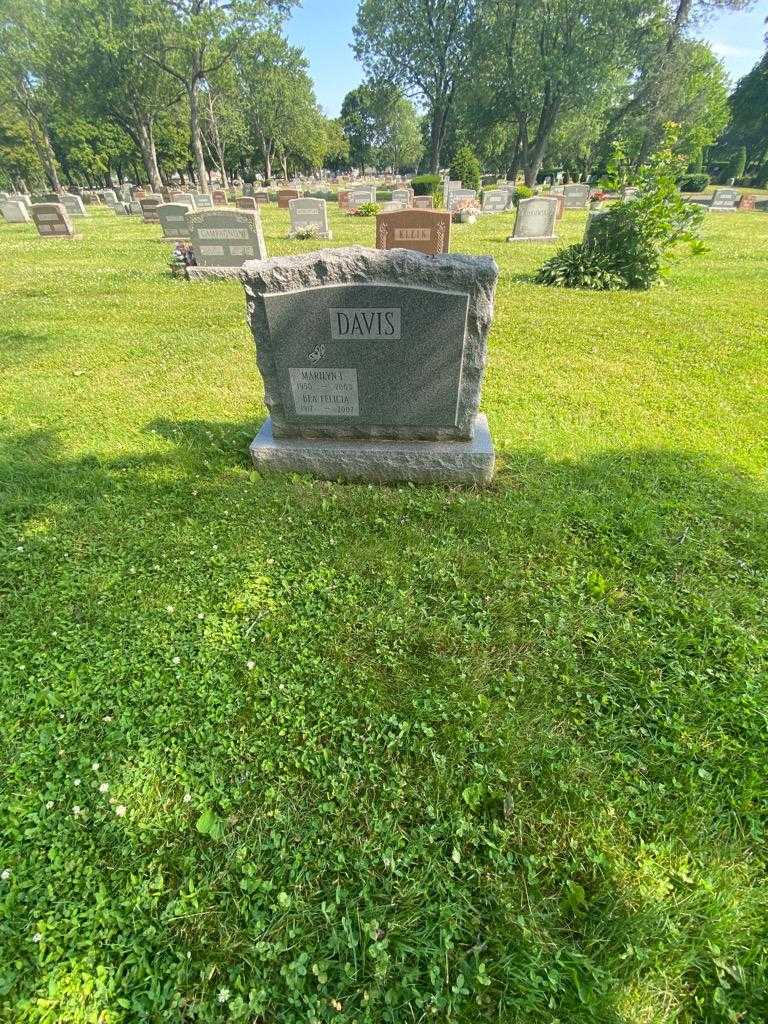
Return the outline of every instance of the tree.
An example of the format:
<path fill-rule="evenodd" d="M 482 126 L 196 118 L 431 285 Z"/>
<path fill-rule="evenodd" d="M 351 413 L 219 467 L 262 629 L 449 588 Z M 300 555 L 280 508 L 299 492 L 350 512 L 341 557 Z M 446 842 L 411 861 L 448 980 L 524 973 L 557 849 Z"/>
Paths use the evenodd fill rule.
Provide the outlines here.
<path fill-rule="evenodd" d="M 368 84 L 364 84 L 346 94 L 342 103 L 340 121 L 348 143 L 351 163 L 362 170 L 372 162 L 376 136 L 377 102 L 375 90 Z"/>
<path fill-rule="evenodd" d="M 364 83 L 347 94 L 343 101 L 340 120 L 349 143 L 350 155 L 353 163 L 361 169 L 371 164 L 378 166 L 416 167 L 423 152 L 420 124 L 414 106 L 397 87 L 384 83 Z"/>
<path fill-rule="evenodd" d="M 209 190 L 201 127 L 200 86 L 210 77 L 220 73 L 255 32 L 263 30 L 273 16 L 284 13 L 292 0 L 240 0 L 237 4 L 224 0 L 155 0 L 156 29 L 153 44 L 147 52 L 147 57 L 182 87 L 186 95 L 189 113 L 190 143 L 199 187 L 204 191 Z"/>
<path fill-rule="evenodd" d="M 471 148 L 465 144 L 456 154 L 450 168 L 451 179 L 461 181 L 464 188 L 479 190 L 481 169 L 479 162 Z"/>
<path fill-rule="evenodd" d="M 88 119 L 106 118 L 121 128 L 137 148 L 153 191 L 159 192 L 163 185 L 158 162 L 155 133 L 158 119 L 177 104 L 183 93 L 144 53 L 153 39 L 153 27 L 140 0 L 69 0 L 61 9 L 61 27 L 64 34 L 78 41 L 78 46 L 61 47 L 61 58 L 55 74 L 58 88 L 62 95 L 77 96 L 79 107 Z"/>
<path fill-rule="evenodd" d="M 534 185 L 547 146 L 557 126 L 566 118 L 593 105 L 595 98 L 615 80 L 629 78 L 633 65 L 630 44 L 636 32 L 642 0 L 550 0 L 545 4 L 532 4 L 522 0 L 485 0 L 483 10 L 484 74 L 498 109 L 502 105 L 508 108 L 517 128 L 517 146 L 527 185 Z"/>
<path fill-rule="evenodd" d="M 747 166 L 755 165 L 759 179 L 763 167 L 768 175 L 768 51 L 748 74 L 739 81 L 729 100 L 730 119 L 722 140 L 724 146 L 731 149 L 741 146 L 746 146 Z"/>
<path fill-rule="evenodd" d="M 321 116 L 315 98 L 307 62 L 300 48 L 290 46 L 279 32 L 272 30 L 253 37 L 241 46 L 236 56 L 234 65 L 241 108 L 256 142 L 262 153 L 266 179 L 272 178 L 274 159 L 280 159 L 286 174 L 288 157 L 308 157 L 311 163 L 319 156 L 316 147 Z"/>
<path fill-rule="evenodd" d="M 49 185 L 55 193 L 62 191 L 58 168 L 51 140 L 50 124 L 55 108 L 55 98 L 47 83 L 54 56 L 51 36 L 47 30 L 48 21 L 42 0 L 0 0 L 0 86 L 5 97 L 26 124 L 32 144 L 44 169 Z"/>
<path fill-rule="evenodd" d="M 439 170 L 441 150 L 456 93 L 468 78 L 474 49 L 477 5 L 480 0 L 361 0 L 354 32 L 354 49 L 370 76 L 376 81 L 397 84 L 408 93 L 420 96 L 427 103 L 430 128 L 430 171 Z"/>

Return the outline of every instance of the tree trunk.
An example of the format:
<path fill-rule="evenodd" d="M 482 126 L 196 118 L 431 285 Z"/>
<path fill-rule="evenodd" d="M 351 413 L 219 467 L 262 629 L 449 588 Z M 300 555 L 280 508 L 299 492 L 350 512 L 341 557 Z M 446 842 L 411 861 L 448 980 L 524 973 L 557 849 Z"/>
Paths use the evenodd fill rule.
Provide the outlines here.
<path fill-rule="evenodd" d="M 30 126 L 34 145 L 43 166 L 46 177 L 53 193 L 59 193 L 63 192 L 55 156 L 47 131 L 43 128 L 32 124 Z"/>
<path fill-rule="evenodd" d="M 195 166 L 198 188 L 204 193 L 209 192 L 209 185 L 203 149 L 199 118 L 197 86 L 197 78 L 193 80 L 187 90 L 190 110 L 190 142 Z"/>
<path fill-rule="evenodd" d="M 162 181 L 157 159 L 156 151 L 151 122 L 138 119 L 138 141 L 143 163 L 148 177 L 150 186 L 153 192 L 159 193 L 162 187 Z"/>
<path fill-rule="evenodd" d="M 224 148 L 218 128 L 217 121 L 214 110 L 212 94 L 209 88 L 208 95 L 208 102 L 212 141 L 216 156 L 216 160 L 221 177 L 221 187 L 225 189 L 229 188 L 229 182 L 226 170 Z"/>
<path fill-rule="evenodd" d="M 270 182 L 272 175 L 272 146 L 271 141 L 267 141 L 262 134 L 262 149 L 264 160 L 265 178 L 266 182 Z"/>
<path fill-rule="evenodd" d="M 436 101 L 433 106 L 430 130 L 430 173 L 434 174 L 439 172 L 441 150 L 445 135 L 446 126 L 450 105 L 450 96 L 441 101 Z"/>

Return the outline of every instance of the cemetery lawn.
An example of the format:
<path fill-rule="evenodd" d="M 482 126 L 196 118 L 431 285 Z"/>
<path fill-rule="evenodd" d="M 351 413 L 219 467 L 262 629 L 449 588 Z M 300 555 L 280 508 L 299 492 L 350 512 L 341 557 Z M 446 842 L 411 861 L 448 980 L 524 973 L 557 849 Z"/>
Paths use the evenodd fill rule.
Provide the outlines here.
<path fill-rule="evenodd" d="M 514 217 L 493 215 L 453 229 L 452 250 L 494 255 L 501 271 L 483 402 L 498 450 L 497 476 L 488 491 L 324 483 L 305 478 L 255 475 L 246 448 L 265 414 L 240 284 L 174 281 L 158 227 L 98 210 L 82 223 L 81 241 L 40 240 L 31 225 L 0 225 L 0 406 L 2 418 L 0 481 L 0 1021 L 29 1024 L 404 1022 L 623 1024 L 768 1020 L 766 617 L 768 610 L 768 215 L 709 214 L 704 229 L 709 252 L 676 260 L 664 285 L 648 293 L 591 293 L 540 288 L 531 277 L 553 247 L 504 243 Z M 269 253 L 299 252 L 314 244 L 287 241 L 288 212 L 263 212 Z M 373 221 L 341 216 L 332 210 L 333 245 L 373 242 Z M 567 212 L 560 236 L 576 241 L 586 215 Z"/>

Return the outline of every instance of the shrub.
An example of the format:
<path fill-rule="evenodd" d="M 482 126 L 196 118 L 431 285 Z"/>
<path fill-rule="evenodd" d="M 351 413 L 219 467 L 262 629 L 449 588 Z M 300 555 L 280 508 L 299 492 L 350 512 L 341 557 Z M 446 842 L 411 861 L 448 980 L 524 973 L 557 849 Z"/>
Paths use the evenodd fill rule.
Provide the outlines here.
<path fill-rule="evenodd" d="M 449 171 L 453 180 L 460 180 L 464 188 L 479 190 L 481 169 L 480 164 L 471 147 L 465 145 L 460 148 L 455 155 Z"/>
<path fill-rule="evenodd" d="M 681 177 L 678 182 L 679 187 L 682 192 L 700 192 L 704 191 L 709 183 L 709 176 L 705 173 L 698 173 L 694 174 L 690 173 Z"/>
<path fill-rule="evenodd" d="M 743 177 L 747 159 L 746 148 L 742 144 L 734 153 L 722 173 L 720 179 L 721 183 L 725 183 L 732 178 L 737 179 Z"/>
<path fill-rule="evenodd" d="M 428 195 L 434 195 L 436 191 L 441 191 L 442 187 L 441 179 L 438 175 L 430 174 L 423 174 L 415 177 L 411 179 L 410 185 L 413 190 L 415 195 L 419 196 Z"/>
<path fill-rule="evenodd" d="M 541 267 L 536 278 L 538 283 L 555 286 L 599 290 L 616 290 L 628 288 L 626 281 L 613 267 L 611 254 L 601 252 L 593 246 L 583 242 L 560 250 Z"/>
<path fill-rule="evenodd" d="M 375 216 L 379 211 L 379 205 L 374 202 L 362 203 L 354 212 L 354 215 L 360 217 L 368 217 Z"/>
<path fill-rule="evenodd" d="M 673 151 L 676 135 L 673 125 L 667 125 L 664 145 L 637 174 L 639 193 L 630 199 L 617 202 L 606 212 L 590 216 L 583 242 L 560 251 L 543 265 L 536 278 L 540 283 L 570 287 L 648 289 L 660 276 L 664 254 L 679 240 L 696 241 L 696 229 L 704 217 L 704 208 L 684 202 L 676 185 L 680 159 Z"/>
<path fill-rule="evenodd" d="M 524 199 L 532 197 L 534 194 L 533 189 L 523 184 L 514 186 L 514 194 L 513 198 L 516 206 L 520 199 Z"/>

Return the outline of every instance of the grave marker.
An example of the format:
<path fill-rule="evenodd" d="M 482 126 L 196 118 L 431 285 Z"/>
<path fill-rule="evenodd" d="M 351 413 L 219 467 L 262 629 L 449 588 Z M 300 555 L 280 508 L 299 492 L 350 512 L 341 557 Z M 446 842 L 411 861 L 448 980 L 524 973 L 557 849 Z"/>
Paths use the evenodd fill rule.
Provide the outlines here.
<path fill-rule="evenodd" d="M 255 198 L 252 196 L 244 196 L 236 199 L 235 208 L 247 210 L 256 210 L 258 205 Z"/>
<path fill-rule="evenodd" d="M 424 195 L 422 196 L 414 196 L 412 204 L 414 209 L 425 209 L 429 210 L 433 209 L 434 204 L 433 195 Z"/>
<path fill-rule="evenodd" d="M 277 200 L 278 208 L 283 209 L 288 209 L 290 200 L 300 198 L 300 192 L 296 189 L 285 188 L 278 191 L 277 196 Z"/>
<path fill-rule="evenodd" d="M 585 209 L 589 203 L 590 189 L 589 185 L 583 183 L 567 184 L 563 187 L 564 203 L 565 210 L 576 209 Z"/>
<path fill-rule="evenodd" d="M 729 188 L 717 188 L 714 193 L 710 204 L 709 209 L 719 212 L 734 212 L 741 196 L 738 190 Z"/>
<path fill-rule="evenodd" d="M 267 259 L 259 211 L 219 209 L 208 211 L 200 211 L 187 214 L 187 224 L 197 266 L 187 268 L 187 275 L 190 280 L 197 280 L 208 277 L 237 277 L 244 260 Z"/>
<path fill-rule="evenodd" d="M 225 190 L 218 189 L 213 191 L 210 197 L 214 207 L 227 205 L 227 196 Z"/>
<path fill-rule="evenodd" d="M 482 197 L 482 213 L 497 213 L 506 212 L 509 204 L 509 192 L 504 189 L 490 189 L 484 191 Z"/>
<path fill-rule="evenodd" d="M 74 229 L 65 206 L 60 203 L 44 203 L 32 205 L 32 216 L 40 235 L 44 237 L 66 237 L 72 240 L 75 236 Z"/>
<path fill-rule="evenodd" d="M 517 212 L 513 234 L 506 240 L 511 242 L 524 241 L 555 241 L 556 237 L 554 233 L 558 207 L 558 201 L 557 197 L 536 196 L 525 199 L 520 199 L 518 203 Z"/>
<path fill-rule="evenodd" d="M 451 216 L 448 212 L 410 209 L 397 212 L 379 213 L 376 218 L 376 247 L 381 250 L 400 248 L 409 249 L 431 256 L 447 253 L 449 249 Z"/>
<path fill-rule="evenodd" d="M 326 201 L 322 199 L 306 197 L 290 199 L 289 206 L 291 225 L 291 235 L 308 227 L 315 228 L 318 238 L 329 240 L 333 238 L 329 227 L 327 215 Z"/>
<path fill-rule="evenodd" d="M 141 211 L 145 223 L 159 223 L 158 212 L 158 207 L 163 204 L 162 197 L 154 195 L 144 197 L 140 201 Z"/>
<path fill-rule="evenodd" d="M 163 239 L 174 240 L 188 240 L 190 235 L 185 216 L 190 212 L 190 207 L 183 203 L 170 203 L 157 206 L 158 219 L 163 233 Z"/>
<path fill-rule="evenodd" d="M 5 221 L 9 223 L 30 223 L 31 219 L 29 211 L 26 205 L 22 202 L 10 199 L 6 199 L 0 203 L 0 211 Z"/>
<path fill-rule="evenodd" d="M 265 400 L 271 415 L 249 448 L 256 468 L 309 472 L 328 479 L 437 481 L 451 483 L 485 483 L 493 476 L 494 454 L 486 419 L 478 410 L 498 270 L 492 258 L 460 255 L 427 256 L 418 252 L 376 251 L 357 246 L 245 264 L 242 273 L 259 367 L 265 382 Z M 415 211 L 384 216 L 404 217 Z"/>

